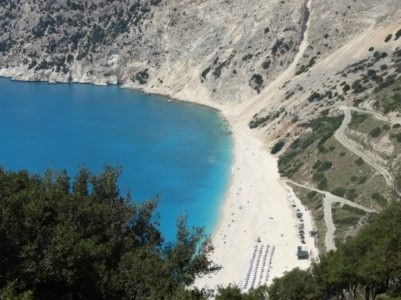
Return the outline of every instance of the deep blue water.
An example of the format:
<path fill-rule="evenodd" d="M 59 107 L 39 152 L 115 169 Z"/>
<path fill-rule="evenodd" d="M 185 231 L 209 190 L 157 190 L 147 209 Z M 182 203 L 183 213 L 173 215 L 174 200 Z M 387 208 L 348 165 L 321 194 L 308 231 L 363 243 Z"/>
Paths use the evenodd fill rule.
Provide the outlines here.
<path fill-rule="evenodd" d="M 141 201 L 160 195 L 159 208 L 162 232 L 168 241 L 174 239 L 176 218 L 182 214 L 187 214 L 189 226 L 205 226 L 207 233 L 211 232 L 217 217 L 218 209 L 229 180 L 232 140 L 221 118 L 215 111 L 196 105 L 174 102 L 169 103 L 165 98 L 122 89 L 116 86 L 101 87 L 92 85 L 13 82 L 7 79 L 0 79 L 0 165 L 7 169 L 15 170 L 24 169 L 42 174 L 46 168 L 66 169 L 71 177 L 75 175 L 79 166 L 84 166 L 93 172 L 100 172 L 105 164 L 123 167 L 119 183 L 121 193 L 130 191 L 134 200 Z"/>

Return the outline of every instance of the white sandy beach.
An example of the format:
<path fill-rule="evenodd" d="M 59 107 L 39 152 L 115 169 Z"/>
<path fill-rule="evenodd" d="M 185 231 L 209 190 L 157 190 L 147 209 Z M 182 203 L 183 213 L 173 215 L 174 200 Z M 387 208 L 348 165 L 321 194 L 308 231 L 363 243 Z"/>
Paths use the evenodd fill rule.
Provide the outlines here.
<path fill-rule="evenodd" d="M 232 110 L 227 107 L 218 107 L 210 105 L 220 110 L 230 123 L 234 141 L 233 155 L 234 159 L 231 171 L 231 183 L 221 208 L 218 224 L 215 229 L 212 238 L 215 249 L 210 258 L 223 268 L 218 272 L 196 280 L 195 287 L 214 289 L 219 285 L 235 284 L 246 290 L 252 286 L 256 287 L 262 284 L 271 283 L 273 278 L 281 276 L 285 272 L 297 267 L 304 269 L 310 265 L 311 260 L 297 260 L 297 247 L 302 246 L 303 250 L 312 251 L 313 257 L 317 256 L 318 252 L 314 245 L 314 239 L 309 236 L 309 231 L 313 229 L 310 216 L 290 189 L 282 181 L 278 172 L 277 159 L 269 153 L 267 146 L 257 137 L 257 133 L 249 129 L 245 119 L 235 117 Z M 298 222 L 295 213 L 296 207 L 302 211 L 304 220 L 306 244 L 301 244 L 298 232 Z M 255 246 L 257 247 L 253 264 L 253 270 L 249 271 Z M 248 271 L 249 280 L 246 285 L 246 279 Z M 258 263 L 258 270 L 254 269 Z"/>

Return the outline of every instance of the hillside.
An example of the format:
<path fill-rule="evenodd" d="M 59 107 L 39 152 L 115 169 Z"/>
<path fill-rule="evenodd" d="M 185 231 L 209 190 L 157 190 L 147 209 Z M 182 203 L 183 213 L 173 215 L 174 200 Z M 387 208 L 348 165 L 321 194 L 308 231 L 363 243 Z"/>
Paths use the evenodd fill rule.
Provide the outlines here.
<path fill-rule="evenodd" d="M 264 150 L 276 156 L 283 181 L 291 187 L 313 217 L 313 224 L 320 232 L 316 244 L 321 253 L 335 249 L 369 222 L 371 215 L 401 198 L 401 46 L 401 4 L 399 0 L 296 0 L 292 1 L 270 0 L 229 1 L 225 0 L 150 0 L 91 0 L 22 1 L 0 0 L 0 75 L 19 80 L 62 82 L 86 82 L 98 84 L 114 84 L 224 109 L 232 128 L 246 126 L 263 144 Z M 246 142 L 240 142 L 244 149 L 248 149 Z M 250 134 L 243 130 L 240 135 Z"/>
<path fill-rule="evenodd" d="M 1 74 L 24 80 L 68 81 L 122 84 L 152 92 L 166 94 L 193 101 L 205 99 L 221 102 L 229 101 L 238 102 L 248 101 L 260 93 L 282 72 L 293 62 L 305 34 L 306 24 L 310 17 L 310 27 L 307 34 L 310 44 L 305 50 L 297 65 L 298 70 L 311 60 L 316 63 L 331 54 L 374 23 L 379 27 L 396 19 L 399 3 L 395 0 L 376 5 L 376 1 L 353 1 L 352 5 L 347 5 L 348 1 L 315 1 L 311 3 L 299 0 L 288 2 L 276 0 L 263 1 L 257 0 L 230 3 L 226 1 L 168 1 L 155 0 L 151 1 L 127 0 L 110 1 L 100 0 L 93 1 L 61 0 L 48 2 L 38 1 L 14 1 L 6 0 L 0 2 L 0 53 Z"/>
<path fill-rule="evenodd" d="M 2 74 L 12 76 L 17 79 L 31 80 L 68 81 L 123 84 L 153 92 L 175 94 L 179 92 L 196 90 L 204 95 L 199 96 L 221 101 L 242 101 L 255 95 L 266 86 L 270 79 L 280 72 L 292 61 L 301 40 L 302 26 L 307 16 L 303 1 L 295 1 L 290 4 L 275 0 L 265 3 L 255 0 L 231 4 L 227 1 L 159 1 L 131 1 L 127 0 L 109 1 L 102 0 L 90 1 L 79 1 L 75 0 L 46 2 L 30 1 L 2 1 L 0 5 L 0 27 L 2 31 L 0 38 L 0 65 L 5 70 Z"/>

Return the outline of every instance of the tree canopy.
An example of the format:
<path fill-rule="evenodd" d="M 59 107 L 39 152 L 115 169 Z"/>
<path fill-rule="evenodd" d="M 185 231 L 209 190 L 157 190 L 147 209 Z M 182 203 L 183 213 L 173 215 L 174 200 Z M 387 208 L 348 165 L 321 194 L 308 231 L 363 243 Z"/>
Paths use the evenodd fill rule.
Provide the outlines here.
<path fill-rule="evenodd" d="M 131 201 L 129 195 L 121 196 L 117 185 L 120 169 L 107 166 L 101 174 L 95 175 L 82 168 L 71 182 L 67 172 L 47 171 L 43 176 L 32 175 L 25 171 L 13 172 L 0 170 L 0 299 L 206 299 L 211 292 L 189 289 L 196 276 L 215 271 L 219 268 L 208 259 L 212 246 L 209 239 L 200 228 L 187 229 L 185 216 L 177 219 L 177 233 L 175 241 L 169 242 L 164 241 L 159 229 L 159 218 L 155 212 L 157 200 L 138 203 Z M 294 269 L 280 278 L 275 278 L 270 286 L 265 286 L 246 292 L 235 286 L 219 287 L 216 296 L 217 300 L 232 299 L 250 300 L 269 299 L 273 300 L 324 299 L 373 299 L 382 294 L 394 299 L 401 299 L 401 205 L 398 201 L 372 217 L 370 221 L 356 236 L 339 245 L 337 251 L 331 251 L 324 255 L 307 270 Z"/>
<path fill-rule="evenodd" d="M 177 219 L 177 239 L 172 242 L 165 242 L 159 230 L 158 216 L 155 212 L 157 200 L 138 203 L 132 202 L 129 195 L 121 196 L 117 184 L 120 172 L 118 168 L 106 167 L 100 175 L 91 174 L 87 169 L 81 169 L 71 183 L 66 171 L 47 171 L 43 176 L 32 175 L 25 171 L 15 172 L 0 170 L 0 299 L 172 299 L 197 298 L 203 295 L 200 291 L 189 291 L 185 288 L 194 281 L 195 276 L 213 271 L 219 268 L 206 257 L 212 249 L 210 240 L 200 228 L 187 229 L 185 217 Z"/>

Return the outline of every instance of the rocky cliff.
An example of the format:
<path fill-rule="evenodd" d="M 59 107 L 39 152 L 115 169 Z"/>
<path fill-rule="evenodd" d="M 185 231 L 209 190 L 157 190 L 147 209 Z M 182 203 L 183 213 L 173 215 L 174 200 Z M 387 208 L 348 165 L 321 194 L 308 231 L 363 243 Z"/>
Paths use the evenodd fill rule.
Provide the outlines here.
<path fill-rule="evenodd" d="M 184 90 L 198 91 L 199 96 L 219 101 L 244 101 L 261 92 L 275 76 L 292 62 L 302 37 L 302 25 L 307 17 L 304 1 L 252 0 L 248 1 L 174 0 L 170 1 L 156 0 L 119 0 L 115 1 L 99 0 L 60 0 L 56 1 L 8 0 L 0 2 L 0 65 L 3 70 L 2 74 L 25 80 L 42 80 L 59 82 L 86 82 L 122 84 L 154 92 L 173 94 Z"/>

